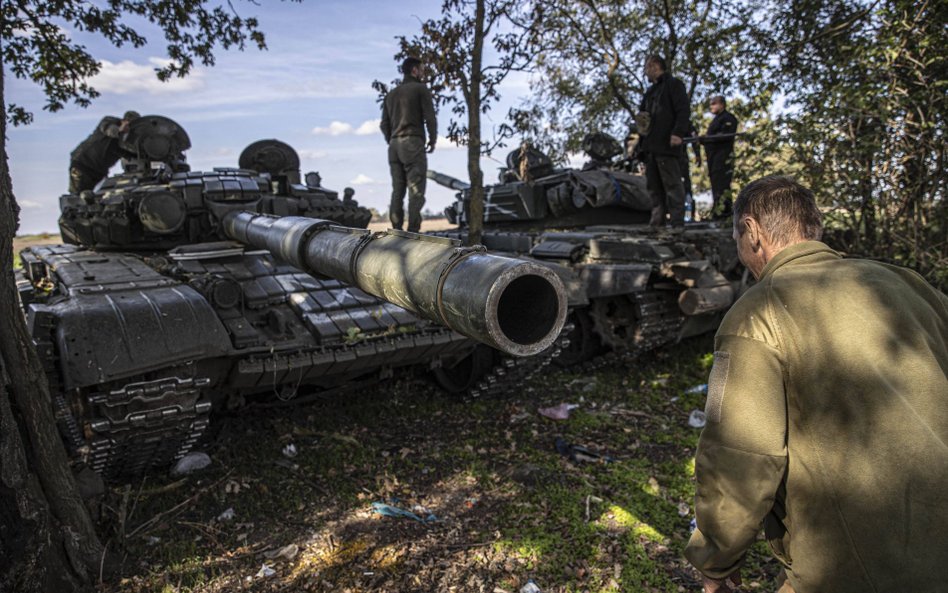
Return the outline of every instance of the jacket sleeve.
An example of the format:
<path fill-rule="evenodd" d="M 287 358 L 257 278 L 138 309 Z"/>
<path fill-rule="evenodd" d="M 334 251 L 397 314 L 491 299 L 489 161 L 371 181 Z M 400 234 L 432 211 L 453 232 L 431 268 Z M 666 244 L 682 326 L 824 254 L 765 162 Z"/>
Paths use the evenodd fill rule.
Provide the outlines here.
<path fill-rule="evenodd" d="M 430 90 L 425 86 L 421 98 L 423 115 L 427 133 L 427 138 L 429 143 L 436 142 L 437 138 L 437 121 L 433 103 L 433 99 Z"/>
<path fill-rule="evenodd" d="M 391 135 L 392 131 L 391 126 L 391 121 L 388 108 L 388 95 L 382 103 L 382 111 L 380 124 L 380 128 L 386 142 L 389 143 L 391 139 Z"/>
<path fill-rule="evenodd" d="M 787 466 L 786 433 L 787 419 L 783 367 L 778 351 L 764 342 L 734 335 L 719 336 L 710 378 L 706 409 L 707 423 L 699 440 L 695 463 L 696 483 L 695 511 L 697 526 L 685 550 L 685 557 L 702 573 L 713 578 L 723 578 L 739 568 L 747 550 L 755 540 L 763 520 L 771 510 Z"/>
<path fill-rule="evenodd" d="M 734 137 L 724 138 L 712 138 L 716 135 L 727 134 L 734 134 L 737 130 L 737 119 L 728 112 L 722 117 L 715 118 L 709 126 L 706 137 L 702 143 L 709 144 L 722 144 L 734 142 Z"/>
<path fill-rule="evenodd" d="M 672 130 L 672 135 L 676 135 L 682 138 L 686 137 L 690 126 L 691 115 L 689 99 L 683 83 L 676 78 L 669 78 L 668 85 L 669 97 L 674 115 L 674 120 Z"/>

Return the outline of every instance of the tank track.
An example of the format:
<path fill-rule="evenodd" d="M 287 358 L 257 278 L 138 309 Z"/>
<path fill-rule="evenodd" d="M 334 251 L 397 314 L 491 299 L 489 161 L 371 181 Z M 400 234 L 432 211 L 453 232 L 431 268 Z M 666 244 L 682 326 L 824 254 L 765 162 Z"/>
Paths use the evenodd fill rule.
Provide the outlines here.
<path fill-rule="evenodd" d="M 505 356 L 469 390 L 467 395 L 472 398 L 491 398 L 506 395 L 528 382 L 540 371 L 550 365 L 554 358 L 559 355 L 561 351 L 569 345 L 569 339 L 566 337 L 573 327 L 566 325 L 561 333 L 559 338 L 548 348 L 539 354 L 529 357 L 517 357 Z"/>
<path fill-rule="evenodd" d="M 585 372 L 596 370 L 621 361 L 631 360 L 643 353 L 676 340 L 681 326 L 682 317 L 673 293 L 655 290 L 648 290 L 629 295 L 634 308 L 636 317 L 633 342 L 629 347 L 612 350 L 573 367 L 581 369 Z M 522 358 L 504 356 L 466 393 L 469 398 L 493 398 L 505 396 L 515 391 L 528 382 L 551 363 L 570 343 L 568 336 L 573 328 L 572 324 L 567 324 L 554 344 L 545 351 L 535 356 Z"/>
<path fill-rule="evenodd" d="M 84 463 L 98 473 L 110 479 L 125 475 L 139 475 L 151 467 L 168 465 L 190 451 L 208 425 L 212 404 L 205 394 L 209 379 L 164 377 L 156 380 L 132 382 L 106 390 L 89 393 L 58 393 L 54 395 L 54 411 L 58 426 L 74 461 Z"/>

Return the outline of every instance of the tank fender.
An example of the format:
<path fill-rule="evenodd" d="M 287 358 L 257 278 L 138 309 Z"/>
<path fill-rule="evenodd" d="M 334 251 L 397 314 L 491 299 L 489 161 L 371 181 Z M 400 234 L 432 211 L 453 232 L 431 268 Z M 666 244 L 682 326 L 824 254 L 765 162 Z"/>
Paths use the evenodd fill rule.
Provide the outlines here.
<path fill-rule="evenodd" d="M 29 313 L 30 323 L 40 313 L 51 315 L 56 319 L 55 339 L 58 347 L 64 387 L 68 389 L 94 385 L 192 360 L 226 355 L 232 351 L 227 332 L 210 305 L 200 293 L 186 285 L 96 291 L 85 294 L 81 293 L 52 305 L 31 305 Z M 102 328 L 113 328 L 114 331 L 104 332 Z"/>
<path fill-rule="evenodd" d="M 579 276 L 585 286 L 589 298 L 598 298 L 622 295 L 645 290 L 647 286 L 653 267 L 649 264 L 588 264 L 579 267 Z"/>

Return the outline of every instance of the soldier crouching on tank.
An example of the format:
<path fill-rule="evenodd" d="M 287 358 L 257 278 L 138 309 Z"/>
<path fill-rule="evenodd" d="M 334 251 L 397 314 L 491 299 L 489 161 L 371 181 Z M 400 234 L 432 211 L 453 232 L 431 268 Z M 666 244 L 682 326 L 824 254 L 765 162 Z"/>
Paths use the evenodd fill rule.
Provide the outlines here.
<path fill-rule="evenodd" d="M 404 220 L 404 196 L 407 188 L 409 198 L 408 232 L 419 232 L 421 224 L 421 211 L 425 201 L 427 163 L 425 138 L 427 133 L 427 152 L 434 152 L 437 136 L 437 122 L 431 92 L 422 81 L 425 69 L 423 63 L 417 58 L 409 57 L 404 60 L 401 69 L 405 77 L 402 82 L 388 93 L 383 103 L 380 127 L 388 146 L 388 157 L 393 186 L 389 212 L 392 227 L 401 230 Z"/>
<path fill-rule="evenodd" d="M 141 116 L 135 111 L 126 111 L 121 120 L 111 116 L 104 117 L 97 126 L 93 133 L 75 148 L 71 154 L 69 192 L 75 194 L 94 189 L 95 185 L 108 175 L 109 170 L 121 157 L 132 156 L 121 148 L 119 140 L 128 132 L 129 124 Z"/>
<path fill-rule="evenodd" d="M 732 592 L 740 582 L 740 568 L 760 529 L 784 567 L 779 593 L 945 592 L 945 568 L 948 564 L 948 510 L 944 493 L 948 480 L 948 298 L 912 270 L 862 259 L 844 258 L 821 242 L 822 218 L 811 191 L 787 177 L 765 177 L 744 186 L 733 207 L 733 235 L 740 259 L 758 281 L 729 310 L 717 331 L 706 405 L 707 423 L 699 439 L 695 461 L 697 526 L 685 550 L 685 557 L 702 573 L 705 593 Z"/>

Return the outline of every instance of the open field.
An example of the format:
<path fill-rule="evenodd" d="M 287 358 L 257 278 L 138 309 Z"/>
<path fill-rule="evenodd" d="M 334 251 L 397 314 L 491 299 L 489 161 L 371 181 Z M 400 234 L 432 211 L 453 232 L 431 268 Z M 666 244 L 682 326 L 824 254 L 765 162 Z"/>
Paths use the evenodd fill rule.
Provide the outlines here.
<path fill-rule="evenodd" d="M 402 375 L 383 385 L 307 406 L 250 410 L 218 418 L 216 435 L 202 447 L 213 459 L 211 467 L 184 479 L 153 476 L 114 486 L 112 509 L 105 518 L 113 528 L 111 550 L 123 559 L 122 581 L 102 589 L 111 592 L 331 591 L 336 592 L 517 592 L 532 578 L 544 593 L 700 591 L 698 576 L 681 557 L 693 511 L 693 455 L 699 431 L 687 425 L 691 410 L 704 408 L 704 395 L 686 390 L 705 381 L 711 360 L 712 338 L 705 336 L 596 373 L 554 371 L 503 399 L 463 401 L 446 396 L 420 376 Z M 769 590 L 778 567 L 760 542 L 748 559 L 744 572 L 746 590 Z M 558 437 L 612 459 L 568 459 L 553 446 Z M 567 420 L 555 421 L 539 415 L 537 409 L 566 402 L 579 405 Z M 414 513 L 417 518 L 379 515 L 373 502 Z M 292 444 L 298 453 L 292 458 L 281 452 Z"/>

